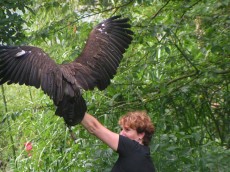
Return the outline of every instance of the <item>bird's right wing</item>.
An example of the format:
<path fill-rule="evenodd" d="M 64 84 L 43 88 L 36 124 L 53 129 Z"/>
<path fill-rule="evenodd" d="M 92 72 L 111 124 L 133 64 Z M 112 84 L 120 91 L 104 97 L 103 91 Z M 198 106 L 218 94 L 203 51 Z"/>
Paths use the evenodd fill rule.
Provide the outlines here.
<path fill-rule="evenodd" d="M 75 65 L 76 71 L 74 75 L 79 85 L 86 90 L 90 90 L 97 86 L 101 90 L 105 89 L 110 83 L 110 81 L 114 76 L 122 58 L 125 51 L 128 47 L 132 40 L 133 33 L 130 29 L 130 25 L 127 18 L 121 19 L 120 20 L 120 16 L 114 16 L 104 21 L 96 26 L 91 32 L 87 41 L 84 49 L 80 56 L 70 65 Z"/>

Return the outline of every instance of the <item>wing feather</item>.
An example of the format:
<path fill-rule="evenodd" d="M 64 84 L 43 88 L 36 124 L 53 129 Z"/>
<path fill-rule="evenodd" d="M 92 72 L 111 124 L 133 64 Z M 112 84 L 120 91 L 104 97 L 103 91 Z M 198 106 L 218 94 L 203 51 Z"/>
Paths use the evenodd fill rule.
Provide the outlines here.
<path fill-rule="evenodd" d="M 20 60 L 19 64 L 18 62 L 18 67 L 14 69 L 16 70 L 13 70 L 17 73 L 13 75 L 14 77 L 15 78 L 11 80 L 17 80 L 19 83 L 20 75 L 23 71 L 25 67 L 22 65 L 22 60 Z"/>
<path fill-rule="evenodd" d="M 26 83 L 29 83 L 29 77 L 28 77 L 30 73 L 31 69 L 31 64 L 29 60 L 27 61 L 26 59 L 23 65 L 22 65 L 24 68 L 21 73 L 17 74 L 19 75 L 19 79 L 18 81 L 20 85 L 23 85 L 25 82 L 25 85 L 29 85 Z M 37 89 L 38 88 L 40 87 L 40 85 L 37 88 L 35 83 L 34 85 Z M 39 82 L 40 83 L 40 79 Z"/>
<path fill-rule="evenodd" d="M 9 77 L 11 78 L 11 81 L 7 83 L 10 84 L 14 82 L 14 81 L 18 81 L 18 77 L 22 71 L 23 65 L 22 66 L 23 62 L 22 59 L 17 60 L 19 61 L 14 61 L 15 64 L 13 69 Z M 11 70 L 12 69 L 9 69 L 9 73 Z"/>

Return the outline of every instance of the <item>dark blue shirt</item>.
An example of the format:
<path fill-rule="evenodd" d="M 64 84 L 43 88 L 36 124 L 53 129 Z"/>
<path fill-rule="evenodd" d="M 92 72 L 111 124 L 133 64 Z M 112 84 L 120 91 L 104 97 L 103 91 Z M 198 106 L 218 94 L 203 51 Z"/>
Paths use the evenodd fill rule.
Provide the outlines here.
<path fill-rule="evenodd" d="M 114 166 L 112 170 L 112 172 L 155 172 L 154 164 L 153 163 L 150 156 L 150 150 L 148 146 L 146 146 L 142 145 L 135 141 L 121 135 L 119 135 L 119 140 L 118 147 L 117 151 L 119 155 L 119 157 Z"/>

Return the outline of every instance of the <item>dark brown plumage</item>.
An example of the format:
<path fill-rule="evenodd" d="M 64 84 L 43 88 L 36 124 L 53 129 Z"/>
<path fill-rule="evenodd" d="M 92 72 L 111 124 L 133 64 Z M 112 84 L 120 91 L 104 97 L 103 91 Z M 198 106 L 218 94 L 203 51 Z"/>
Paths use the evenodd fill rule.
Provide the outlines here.
<path fill-rule="evenodd" d="M 64 118 L 65 121 L 68 126 L 73 126 L 79 123 L 82 119 L 87 109 L 85 101 L 82 96 L 81 89 L 88 90 L 93 90 L 96 86 L 100 90 L 104 90 L 110 83 L 110 81 L 114 76 L 125 51 L 131 42 L 133 33 L 130 29 L 131 26 L 127 23 L 129 19 L 120 19 L 120 16 L 115 16 L 104 21 L 96 26 L 91 32 L 81 55 L 72 62 L 67 64 L 57 64 L 40 48 L 29 46 L 0 46 L 0 85 L 7 82 L 9 84 L 16 83 L 23 84 L 40 88 L 52 99 L 57 107 L 56 114 Z"/>

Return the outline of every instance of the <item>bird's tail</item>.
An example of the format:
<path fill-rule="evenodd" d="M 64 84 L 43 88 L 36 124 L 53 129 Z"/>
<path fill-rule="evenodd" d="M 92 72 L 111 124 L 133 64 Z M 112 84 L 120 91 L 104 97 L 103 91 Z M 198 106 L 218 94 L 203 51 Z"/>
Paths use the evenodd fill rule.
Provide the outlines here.
<path fill-rule="evenodd" d="M 87 109 L 85 101 L 82 96 L 72 97 L 68 96 L 64 96 L 62 101 L 58 104 L 57 109 L 55 113 L 57 115 L 64 118 L 65 122 L 66 122 L 67 126 L 73 126 L 79 124 L 82 120 L 84 116 Z"/>

